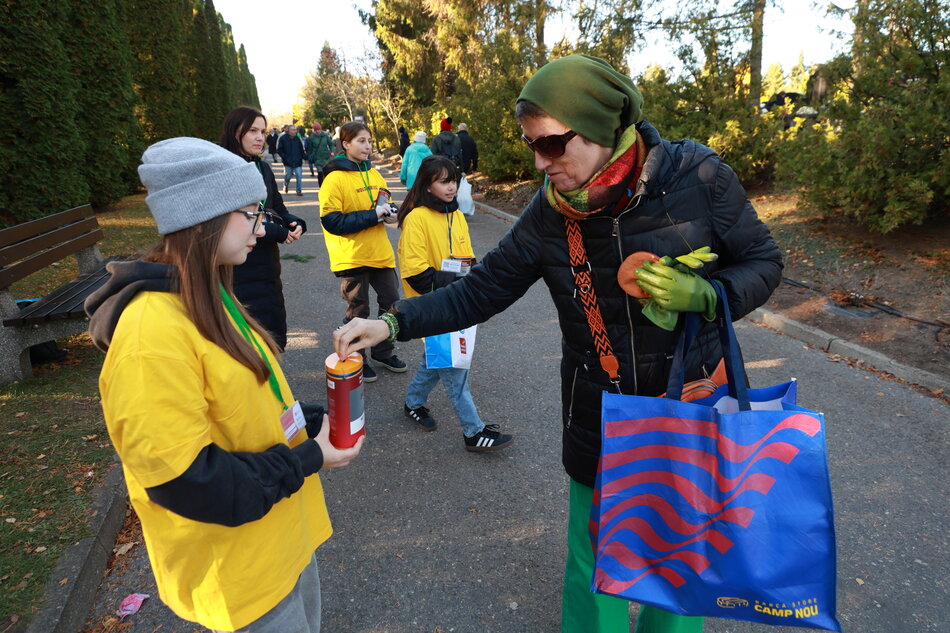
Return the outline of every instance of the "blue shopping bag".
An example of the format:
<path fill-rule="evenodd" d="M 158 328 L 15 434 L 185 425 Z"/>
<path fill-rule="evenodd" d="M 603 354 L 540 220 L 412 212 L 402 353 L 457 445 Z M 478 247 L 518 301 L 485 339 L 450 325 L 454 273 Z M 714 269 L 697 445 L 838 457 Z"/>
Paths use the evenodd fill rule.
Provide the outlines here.
<path fill-rule="evenodd" d="M 723 289 L 715 283 L 720 299 L 719 329 L 729 382 L 708 397 L 687 403 L 677 400 L 682 389 L 685 352 L 698 328 L 698 318 L 688 318 L 674 358 L 666 399 L 604 393 L 602 417 L 603 446 L 592 515 L 596 561 L 591 590 L 633 600 L 684 615 L 721 617 L 770 624 L 841 630 L 835 616 L 836 562 L 832 502 L 826 459 L 823 415 L 796 405 L 797 384 L 793 381 L 764 389 L 748 389 Z"/>

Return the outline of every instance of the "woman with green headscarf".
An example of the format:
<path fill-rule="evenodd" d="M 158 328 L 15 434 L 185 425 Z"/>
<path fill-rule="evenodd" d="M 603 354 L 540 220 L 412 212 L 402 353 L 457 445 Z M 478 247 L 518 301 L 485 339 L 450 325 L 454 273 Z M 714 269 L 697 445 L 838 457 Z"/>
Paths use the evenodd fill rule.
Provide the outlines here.
<path fill-rule="evenodd" d="M 723 284 L 734 320 L 764 304 L 781 280 L 782 257 L 764 224 L 760 221 L 731 168 L 709 148 L 689 140 L 667 142 L 642 116 L 643 99 L 631 80 L 598 58 L 573 54 L 545 65 L 525 84 L 514 109 L 526 143 L 534 152 L 535 166 L 545 174 L 543 186 L 499 245 L 459 281 L 429 294 L 397 302 L 379 321 L 355 319 L 333 334 L 336 353 L 344 355 L 384 339 L 405 340 L 471 327 L 508 308 L 540 278 L 546 283 L 557 308 L 562 335 L 562 461 L 569 478 L 570 499 L 567 554 L 562 603 L 563 633 L 617 633 L 630 631 L 627 601 L 590 592 L 594 560 L 588 526 L 601 443 L 601 396 L 604 391 L 653 396 L 664 393 L 678 336 L 679 313 L 693 310 L 711 321 L 718 301 L 709 280 Z M 721 357 L 716 327 L 706 322 L 686 358 L 686 380 L 710 376 Z M 702 630 L 702 619 L 681 616 L 643 605 L 638 614 L 636 633 L 694 633 Z M 639 265 L 645 251 L 657 258 Z"/>

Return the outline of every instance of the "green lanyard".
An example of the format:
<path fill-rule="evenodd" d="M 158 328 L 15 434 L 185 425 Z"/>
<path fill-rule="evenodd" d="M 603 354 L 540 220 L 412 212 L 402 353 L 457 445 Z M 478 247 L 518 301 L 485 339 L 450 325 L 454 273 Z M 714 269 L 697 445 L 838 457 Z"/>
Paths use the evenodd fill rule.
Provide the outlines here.
<path fill-rule="evenodd" d="M 371 189 L 371 179 L 368 173 L 368 169 L 366 170 L 364 178 L 364 171 L 358 168 L 363 164 L 361 163 L 357 163 L 358 171 L 363 182 L 365 186 L 368 196 L 370 200 L 371 204 L 370 208 L 375 208 L 376 201 L 373 197 Z"/>
<path fill-rule="evenodd" d="M 238 309 L 230 295 L 223 286 L 219 284 L 220 292 L 225 308 L 237 325 L 240 332 L 248 342 L 255 346 L 270 372 L 268 379 L 270 387 L 278 401 L 282 404 L 284 411 L 288 408 L 283 398 L 279 384 L 272 366 L 266 354 L 257 340 L 253 335 L 249 325 L 244 317 Z"/>
<path fill-rule="evenodd" d="M 266 195 L 266 186 L 265 189 L 265 199 L 261 200 L 261 207 L 262 209 L 266 209 L 267 198 Z M 263 173 L 262 168 L 259 163 L 256 163 L 256 165 L 263 178 Z"/>
<path fill-rule="evenodd" d="M 449 212 L 451 213 L 446 214 L 448 229 L 448 240 L 449 244 L 450 258 L 454 258 L 454 249 L 452 237 L 452 227 L 454 216 L 454 212 Z"/>

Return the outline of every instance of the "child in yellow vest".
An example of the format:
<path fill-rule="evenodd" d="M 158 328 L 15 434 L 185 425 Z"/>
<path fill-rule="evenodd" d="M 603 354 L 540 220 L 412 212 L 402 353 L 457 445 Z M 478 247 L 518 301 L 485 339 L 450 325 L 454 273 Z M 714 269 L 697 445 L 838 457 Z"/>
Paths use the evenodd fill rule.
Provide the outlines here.
<path fill-rule="evenodd" d="M 384 223 L 395 223 L 395 217 L 388 204 L 377 204 L 380 189 L 386 189 L 385 178 L 368 162 L 372 149 L 372 139 L 369 128 L 363 122 L 351 121 L 340 127 L 340 136 L 343 152 L 326 163 L 324 181 L 319 191 L 321 221 L 332 273 L 340 279 L 342 296 L 347 304 L 343 322 L 347 323 L 355 317 L 368 318 L 370 313 L 369 290 L 371 286 L 377 295 L 378 315 L 386 312 L 399 297 L 394 255 Z M 370 357 L 391 371 L 401 373 L 407 371 L 407 365 L 396 357 L 393 342 L 384 341 L 372 347 Z M 374 382 L 378 377 L 370 363 L 363 363 L 363 382 Z"/>
<path fill-rule="evenodd" d="M 475 262 L 465 216 L 459 211 L 456 196 L 460 174 L 452 161 L 443 156 L 429 156 L 421 162 L 415 181 L 397 215 L 401 233 L 398 245 L 401 278 L 406 297 L 418 296 L 452 283 L 459 274 L 443 270 L 443 260 L 462 260 L 466 266 Z M 466 450 L 479 452 L 503 449 L 514 441 L 511 435 L 501 433 L 497 424 L 485 425 L 480 419 L 468 386 L 468 370 L 455 368 L 429 369 L 424 357 L 407 390 L 404 413 L 425 431 L 434 431 L 437 425 L 425 405 L 430 392 L 441 379 L 458 416 L 463 433 Z"/>

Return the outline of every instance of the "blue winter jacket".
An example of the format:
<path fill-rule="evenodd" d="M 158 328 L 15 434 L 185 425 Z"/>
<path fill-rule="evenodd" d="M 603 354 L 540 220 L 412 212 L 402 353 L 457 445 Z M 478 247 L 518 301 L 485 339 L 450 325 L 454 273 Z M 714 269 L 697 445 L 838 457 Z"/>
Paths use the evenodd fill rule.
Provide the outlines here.
<path fill-rule="evenodd" d="M 406 149 L 403 159 L 400 175 L 400 181 L 406 185 L 407 189 L 411 189 L 420 165 L 423 159 L 432 154 L 431 150 L 424 143 L 414 142 Z"/>

